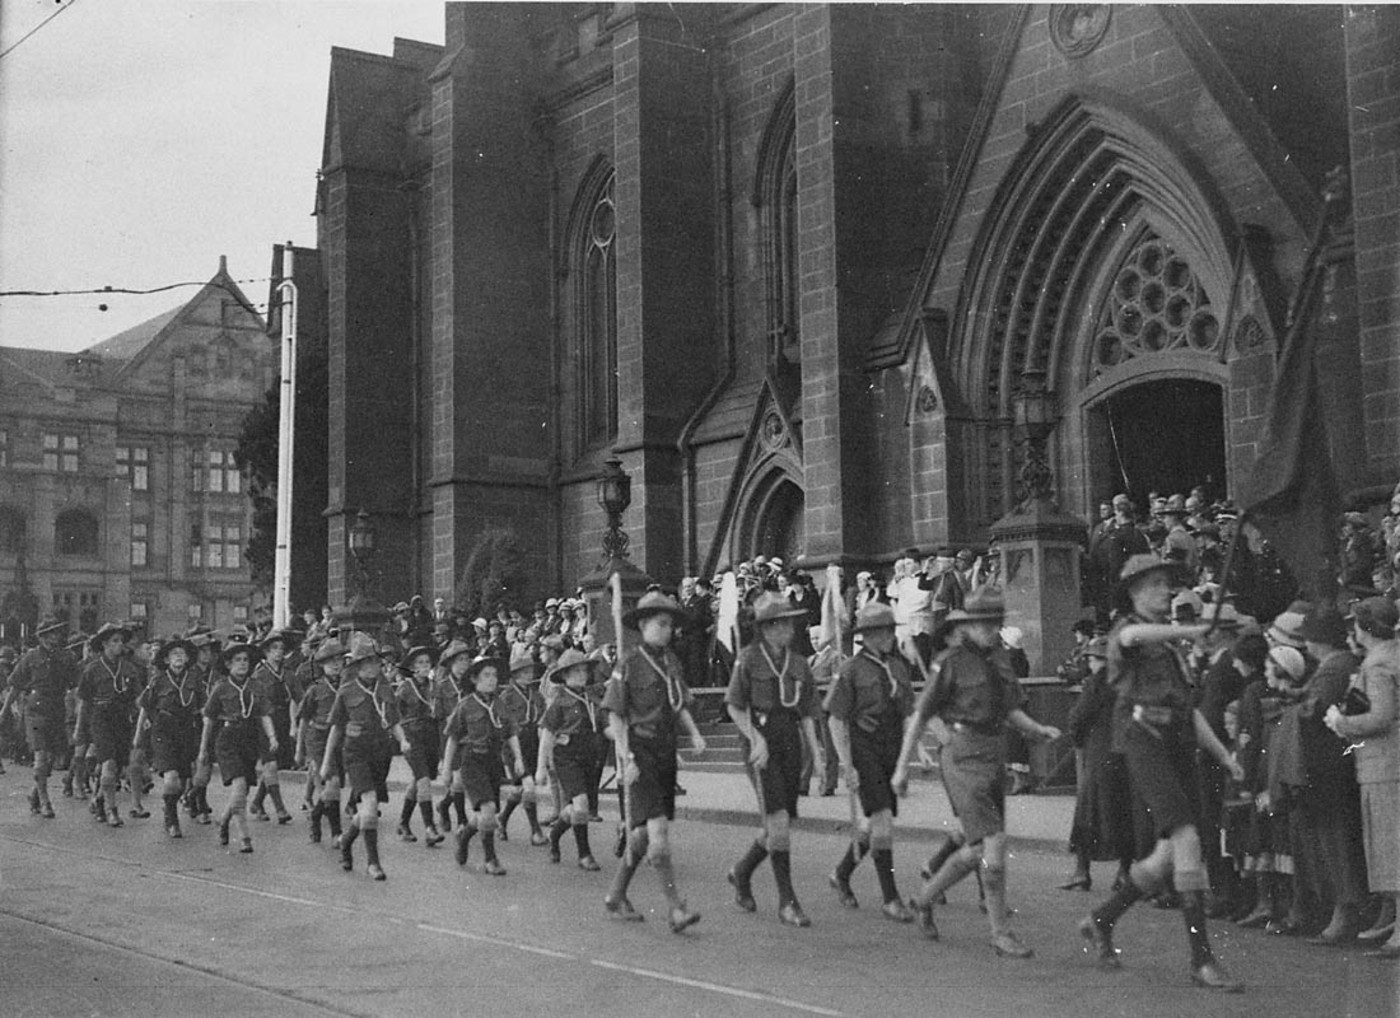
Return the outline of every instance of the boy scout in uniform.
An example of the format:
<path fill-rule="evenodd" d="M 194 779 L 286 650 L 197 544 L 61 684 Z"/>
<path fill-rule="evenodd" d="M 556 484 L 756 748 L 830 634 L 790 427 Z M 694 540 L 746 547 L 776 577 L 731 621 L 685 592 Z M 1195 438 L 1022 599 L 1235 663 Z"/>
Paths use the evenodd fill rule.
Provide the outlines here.
<path fill-rule="evenodd" d="M 298 634 L 289 630 L 274 630 L 259 643 L 264 656 L 253 673 L 253 681 L 268 704 L 278 745 L 286 752 L 293 749 L 290 732 L 291 706 L 301 698 L 295 686 L 295 673 L 286 663 L 286 658 L 299 640 Z M 265 745 L 260 753 L 258 785 L 249 808 L 250 815 L 263 822 L 270 819 L 263 807 L 264 798 L 272 798 L 278 824 L 288 824 L 292 818 L 284 806 L 280 785 L 279 753 L 270 752 Z"/>
<path fill-rule="evenodd" d="M 1006 843 L 1003 777 L 1005 762 L 1005 726 L 1009 723 L 1028 736 L 1045 740 L 1059 738 L 1060 730 L 1034 721 L 1022 710 L 1022 694 L 1005 650 L 997 642 L 1004 615 L 1003 601 L 997 592 L 980 590 L 968 596 L 964 608 L 950 613 L 947 621 L 962 638 L 936 658 L 937 673 L 922 693 L 914 720 L 905 735 L 895 785 L 902 790 L 907 786 L 907 761 L 927 723 L 936 716 L 944 722 L 947 740 L 940 753 L 942 775 L 950 802 L 963 830 L 965 842 L 942 863 L 913 902 L 927 938 L 939 939 L 933 915 L 934 901 L 954 884 L 980 868 L 983 874 L 993 947 L 1002 957 L 1027 958 L 1034 953 L 1009 930 L 1005 896 Z"/>
<path fill-rule="evenodd" d="M 804 738 L 814 758 L 821 756 L 814 723 L 820 712 L 814 678 L 804 658 L 790 650 L 797 619 L 807 617 L 806 609 L 794 606 L 781 594 L 770 592 L 760 595 L 753 607 L 758 638 L 740 651 L 725 698 L 727 710 L 745 740 L 748 775 L 757 795 L 762 829 L 759 836 L 728 874 L 738 908 L 749 913 L 757 910 L 751 887 L 751 876 L 764 859 L 770 857 L 779 897 L 780 922 L 802 928 L 811 925 L 796 897 L 791 878 L 790 821 L 796 816 L 802 777 L 802 751 Z"/>
<path fill-rule="evenodd" d="M 98 819 L 115 827 L 124 826 L 116 800 L 119 783 L 119 769 L 130 759 L 133 736 L 133 713 L 137 699 L 144 687 L 143 676 L 123 651 L 131 631 L 109 622 L 93 636 L 90 645 L 97 654 L 85 665 L 78 689 L 76 733 L 87 721 L 100 770 L 100 802 L 105 805 L 107 816 L 98 811 Z"/>
<path fill-rule="evenodd" d="M 48 780 L 56 760 L 62 757 L 67 748 L 68 731 L 65 726 L 65 698 L 69 690 L 77 686 L 80 679 L 78 661 L 62 647 L 67 624 L 51 615 L 41 619 L 36 629 L 39 644 L 22 656 L 9 677 L 8 689 L 0 706 L 0 716 L 15 702 L 23 709 L 25 730 L 33 761 L 34 786 L 28 797 L 31 813 L 52 819 L 55 815 L 48 791 Z"/>
<path fill-rule="evenodd" d="M 321 821 L 323 817 L 327 820 L 332 837 L 338 843 L 342 833 L 340 799 L 343 776 L 343 759 L 340 753 L 334 753 L 330 772 L 323 775 L 321 764 L 324 759 L 331 725 L 330 714 L 336 700 L 344 667 L 344 648 L 337 639 L 327 639 L 319 644 L 311 659 L 317 677 L 307 685 L 298 707 L 298 740 L 295 759 L 299 765 L 305 764 L 314 784 L 311 809 L 308 818 L 310 843 L 316 844 L 322 841 Z"/>
<path fill-rule="evenodd" d="M 898 895 L 893 868 L 893 819 L 899 809 L 892 781 L 895 777 L 906 720 L 914 706 L 909 663 L 896 651 L 895 618 L 890 606 L 873 602 L 858 611 L 853 632 L 863 637 L 862 649 L 844 663 L 828 695 L 825 707 L 847 790 L 857 797 L 861 810 L 869 822 L 869 843 L 883 900 L 882 914 L 896 922 L 911 922 L 913 916 Z M 857 862 L 854 843 L 837 866 L 832 880 L 844 905 L 855 904 L 849 880 Z"/>
<path fill-rule="evenodd" d="M 535 676 L 536 663 L 528 645 L 517 643 L 512 647 L 510 663 L 510 681 L 499 696 L 499 708 L 515 725 L 521 746 L 522 755 L 528 765 L 538 757 L 540 721 L 545 712 L 546 705 Z M 499 819 L 500 841 L 508 841 L 507 824 L 517 806 L 523 806 L 531 831 L 530 842 L 534 847 L 547 844 L 548 840 L 540 825 L 536 795 L 536 787 L 521 789 L 509 796 Z"/>
<path fill-rule="evenodd" d="M 624 920 L 641 920 L 626 896 L 630 880 L 642 858 L 647 858 L 657 873 L 669 907 L 668 919 L 671 931 L 679 933 L 699 921 L 701 915 L 689 909 L 677 890 L 669 840 L 669 822 L 674 818 L 677 765 L 676 759 L 678 728 L 683 726 L 690 734 L 692 747 L 702 753 L 706 744 L 687 708 L 692 696 L 683 679 L 683 666 L 669 646 L 676 622 L 684 613 L 676 601 L 656 590 L 643 595 L 635 608 L 624 616 L 624 625 L 640 630 L 641 642 L 620 661 L 609 681 L 603 704 L 610 713 L 609 724 L 621 769 L 620 781 L 625 787 L 625 814 L 629 830 L 628 847 L 604 904 L 610 914 Z"/>

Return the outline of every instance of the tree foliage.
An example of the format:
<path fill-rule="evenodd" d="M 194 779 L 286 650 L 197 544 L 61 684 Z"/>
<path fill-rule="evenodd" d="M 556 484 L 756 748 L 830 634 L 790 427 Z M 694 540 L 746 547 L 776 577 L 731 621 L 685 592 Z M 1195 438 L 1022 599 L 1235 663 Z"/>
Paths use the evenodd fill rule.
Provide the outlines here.
<path fill-rule="evenodd" d="M 472 617 L 493 616 L 497 605 L 503 603 L 508 607 L 517 607 L 516 602 L 522 595 L 527 580 L 515 530 L 506 526 L 485 529 L 476 539 L 458 578 L 453 597 L 454 607 Z"/>

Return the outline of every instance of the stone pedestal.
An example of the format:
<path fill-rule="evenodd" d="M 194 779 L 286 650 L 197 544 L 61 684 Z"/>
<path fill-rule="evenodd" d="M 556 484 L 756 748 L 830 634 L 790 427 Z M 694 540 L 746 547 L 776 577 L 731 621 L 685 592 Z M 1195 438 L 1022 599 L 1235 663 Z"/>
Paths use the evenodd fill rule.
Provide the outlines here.
<path fill-rule="evenodd" d="M 593 637 L 595 647 L 610 643 L 618 644 L 620 657 L 637 642 L 638 635 L 634 630 L 623 630 L 620 640 L 615 630 L 610 579 L 614 572 L 621 574 L 624 611 L 631 610 L 653 581 L 650 576 L 638 568 L 626 558 L 615 555 L 606 559 L 579 581 L 588 614 L 588 631 Z"/>
<path fill-rule="evenodd" d="M 1050 675 L 1073 648 L 1072 625 L 1085 614 L 1081 605 L 1080 558 L 1086 528 L 1080 519 L 1060 511 L 1050 499 L 1030 499 L 992 525 L 991 530 L 1001 554 L 1001 577 L 1007 612 L 1007 625 L 1022 628 L 1032 676 Z"/>

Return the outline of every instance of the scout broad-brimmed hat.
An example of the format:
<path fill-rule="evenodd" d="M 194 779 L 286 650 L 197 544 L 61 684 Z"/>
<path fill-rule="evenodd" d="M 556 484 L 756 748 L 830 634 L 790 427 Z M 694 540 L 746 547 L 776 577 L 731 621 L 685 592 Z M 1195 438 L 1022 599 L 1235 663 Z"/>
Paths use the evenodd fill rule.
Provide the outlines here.
<path fill-rule="evenodd" d="M 272 629 L 258 643 L 259 647 L 265 650 L 271 643 L 279 641 L 283 644 L 284 650 L 290 651 L 301 642 L 301 635 L 298 631 L 291 629 Z"/>
<path fill-rule="evenodd" d="M 1393 636 L 1398 622 L 1397 609 L 1395 602 L 1383 597 L 1372 597 L 1358 602 L 1352 606 L 1350 617 L 1361 630 L 1376 638 L 1388 639 Z"/>
<path fill-rule="evenodd" d="M 318 664 L 330 660 L 344 657 L 345 650 L 342 644 L 336 639 L 328 639 L 321 643 L 313 656 L 313 661 Z"/>
<path fill-rule="evenodd" d="M 563 652 L 555 663 L 546 674 L 545 678 L 551 682 L 562 683 L 566 680 L 566 675 L 569 670 L 580 666 L 591 667 L 592 662 L 581 650 L 570 648 Z"/>
<path fill-rule="evenodd" d="M 895 618 L 892 610 L 888 605 L 878 602 L 871 602 L 863 607 L 857 612 L 853 629 L 854 633 L 885 629 L 893 629 L 895 625 Z"/>
<path fill-rule="evenodd" d="M 962 608 L 955 609 L 948 614 L 945 622 L 952 624 L 963 622 L 1000 622 L 1005 616 L 1005 606 L 1003 598 L 999 592 L 983 588 L 971 592 L 967 597 Z"/>
<path fill-rule="evenodd" d="M 785 619 L 796 618 L 807 614 L 806 609 L 795 606 L 782 594 L 770 591 L 760 595 L 753 604 L 754 624 L 760 625 Z"/>
<path fill-rule="evenodd" d="M 1166 561 L 1155 555 L 1144 553 L 1132 555 L 1124 564 L 1120 572 L 1119 581 L 1123 589 L 1131 587 L 1137 580 L 1154 572 L 1161 571 L 1169 573 L 1175 568 L 1173 564 Z"/>
<path fill-rule="evenodd" d="M 509 669 L 512 676 L 518 672 L 527 670 L 531 671 L 531 678 L 533 678 L 533 672 L 536 662 L 530 649 L 526 644 L 517 643 L 512 646 Z"/>
<path fill-rule="evenodd" d="M 436 648 L 428 645 L 419 645 L 411 648 L 405 653 L 399 665 L 401 669 L 407 672 L 411 670 L 414 659 L 421 655 L 427 655 L 431 663 L 436 664 L 438 657 L 438 652 Z"/>
<path fill-rule="evenodd" d="M 461 640 L 452 640 L 441 652 L 438 659 L 438 664 L 445 667 L 458 657 L 472 653 L 471 647 L 465 642 Z"/>
<path fill-rule="evenodd" d="M 495 667 L 499 679 L 505 678 L 508 674 L 508 662 L 504 659 L 497 656 L 484 655 L 473 659 L 466 673 L 466 677 L 470 680 L 474 680 L 477 675 L 487 667 Z"/>
<path fill-rule="evenodd" d="M 118 634 L 124 641 L 130 638 L 131 630 L 117 623 L 109 622 L 99 628 L 90 640 L 91 647 L 95 650 L 99 650 L 108 638 Z"/>
<path fill-rule="evenodd" d="M 379 659 L 381 651 L 374 640 L 361 634 L 357 634 L 352 637 L 349 645 L 345 653 L 345 662 L 347 667 L 353 666 L 363 661 L 374 659 Z"/>
<path fill-rule="evenodd" d="M 250 666 L 256 666 L 263 656 L 261 651 L 257 646 L 244 642 L 230 642 L 222 648 L 219 655 L 221 662 L 226 668 L 232 657 L 239 653 L 248 653 Z"/>
<path fill-rule="evenodd" d="M 642 620 L 656 614 L 670 614 L 675 622 L 679 623 L 687 619 L 687 614 L 675 599 L 659 591 L 649 591 L 640 598 L 636 606 L 623 615 L 623 624 L 629 628 L 638 628 Z"/>
<path fill-rule="evenodd" d="M 161 644 L 153 656 L 153 665 L 159 670 L 166 669 L 169 654 L 175 649 L 180 648 L 185 649 L 188 661 L 193 661 L 197 655 L 197 649 L 191 641 L 182 636 L 175 636 Z"/>

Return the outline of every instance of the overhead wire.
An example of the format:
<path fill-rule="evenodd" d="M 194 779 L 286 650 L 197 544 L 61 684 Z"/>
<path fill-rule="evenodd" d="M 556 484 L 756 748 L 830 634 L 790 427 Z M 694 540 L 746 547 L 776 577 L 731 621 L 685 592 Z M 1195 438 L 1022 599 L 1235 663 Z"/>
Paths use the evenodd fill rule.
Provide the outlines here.
<path fill-rule="evenodd" d="M 0 60 L 10 54 L 19 46 L 62 13 L 76 4 L 77 0 L 70 0 L 60 6 L 51 14 L 4 50 L 0 52 Z"/>

